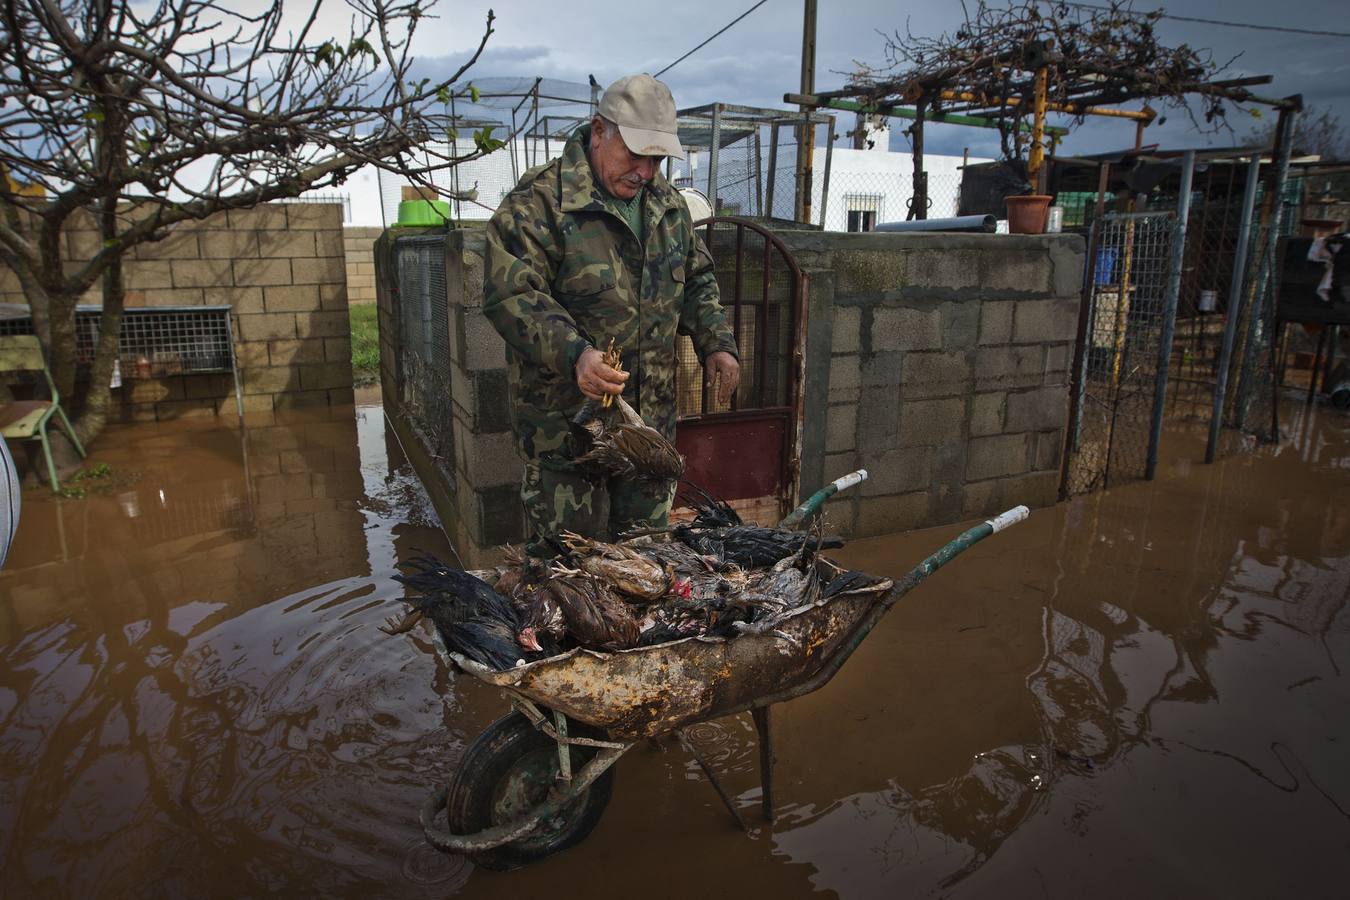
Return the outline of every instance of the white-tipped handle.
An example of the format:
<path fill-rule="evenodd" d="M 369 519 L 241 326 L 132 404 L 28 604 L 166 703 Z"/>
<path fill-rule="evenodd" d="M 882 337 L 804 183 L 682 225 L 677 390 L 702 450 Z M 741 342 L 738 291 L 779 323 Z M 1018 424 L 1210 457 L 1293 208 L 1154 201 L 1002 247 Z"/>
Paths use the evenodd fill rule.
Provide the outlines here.
<path fill-rule="evenodd" d="M 1028 518 L 1030 510 L 1024 505 L 1019 505 L 1002 513 L 986 522 L 992 529 L 993 533 L 997 533 Z"/>

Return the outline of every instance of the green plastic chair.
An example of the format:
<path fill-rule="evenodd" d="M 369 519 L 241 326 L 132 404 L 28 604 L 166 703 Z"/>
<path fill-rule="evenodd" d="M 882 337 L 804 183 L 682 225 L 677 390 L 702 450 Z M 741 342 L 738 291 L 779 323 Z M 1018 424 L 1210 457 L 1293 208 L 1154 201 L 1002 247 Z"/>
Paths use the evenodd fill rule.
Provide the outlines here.
<path fill-rule="evenodd" d="M 37 337 L 32 335 L 0 336 L 0 373 L 23 372 L 43 372 L 51 395 L 50 399 L 0 402 L 0 435 L 7 439 L 41 441 L 53 492 L 59 492 L 60 487 L 53 461 L 47 430 L 48 421 L 55 416 L 83 459 L 86 453 L 60 403 L 60 397 L 43 357 Z"/>

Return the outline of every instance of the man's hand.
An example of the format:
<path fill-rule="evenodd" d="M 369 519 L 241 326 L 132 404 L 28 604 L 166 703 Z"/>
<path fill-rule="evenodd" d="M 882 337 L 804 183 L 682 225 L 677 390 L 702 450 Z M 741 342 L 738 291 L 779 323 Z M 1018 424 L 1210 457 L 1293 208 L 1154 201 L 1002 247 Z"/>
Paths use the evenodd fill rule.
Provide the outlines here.
<path fill-rule="evenodd" d="M 606 394 L 616 395 L 622 392 L 629 373 L 616 370 L 604 362 L 604 353 L 594 348 L 588 348 L 580 355 L 575 366 L 576 382 L 579 388 L 585 396 L 593 400 L 600 400 Z"/>
<path fill-rule="evenodd" d="M 717 406 L 726 407 L 738 385 L 740 377 L 740 367 L 737 359 L 731 352 L 719 351 L 708 356 L 705 362 L 705 369 L 708 383 L 717 387 Z"/>

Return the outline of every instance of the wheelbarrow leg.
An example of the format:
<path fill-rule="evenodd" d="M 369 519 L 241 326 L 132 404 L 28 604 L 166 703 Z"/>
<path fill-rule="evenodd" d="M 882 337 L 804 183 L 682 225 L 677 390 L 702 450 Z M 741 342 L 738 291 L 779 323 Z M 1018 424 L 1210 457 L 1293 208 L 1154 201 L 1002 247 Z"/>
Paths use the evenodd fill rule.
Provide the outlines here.
<path fill-rule="evenodd" d="M 762 809 L 762 813 L 767 822 L 772 825 L 775 821 L 773 797 L 773 768 L 775 760 L 772 743 L 770 707 L 754 707 L 751 711 L 759 738 Z"/>
<path fill-rule="evenodd" d="M 692 740 L 688 738 L 683 729 L 679 729 L 675 732 L 681 744 L 691 754 L 706 776 L 726 808 L 732 816 L 737 826 L 744 832 L 749 832 L 748 827 L 725 789 Z"/>

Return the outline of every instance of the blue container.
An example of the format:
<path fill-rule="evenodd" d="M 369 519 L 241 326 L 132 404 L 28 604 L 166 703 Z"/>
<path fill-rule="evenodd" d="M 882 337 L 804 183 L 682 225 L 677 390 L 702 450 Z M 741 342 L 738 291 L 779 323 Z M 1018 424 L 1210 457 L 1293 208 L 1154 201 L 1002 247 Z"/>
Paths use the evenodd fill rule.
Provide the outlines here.
<path fill-rule="evenodd" d="M 1094 281 L 1097 286 L 1115 284 L 1115 269 L 1118 251 L 1112 248 L 1100 248 L 1096 255 Z"/>

